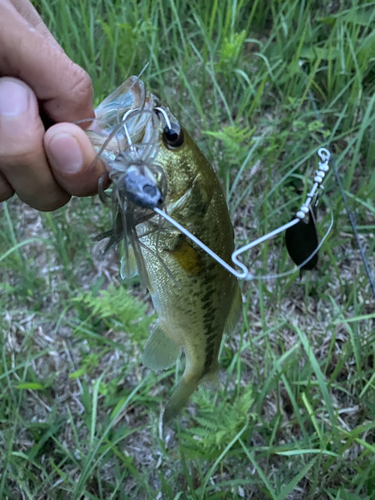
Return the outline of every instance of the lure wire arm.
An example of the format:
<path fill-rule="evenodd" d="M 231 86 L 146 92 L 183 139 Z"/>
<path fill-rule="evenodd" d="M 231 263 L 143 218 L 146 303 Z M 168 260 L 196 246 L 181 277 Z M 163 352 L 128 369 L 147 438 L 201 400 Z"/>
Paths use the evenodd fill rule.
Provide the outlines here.
<path fill-rule="evenodd" d="M 171 129 L 172 127 L 170 120 L 168 116 L 168 115 L 164 109 L 160 107 L 157 107 L 153 109 L 155 110 L 155 111 L 162 114 L 164 118 L 165 122 L 166 125 L 168 129 Z"/>
<path fill-rule="evenodd" d="M 317 151 L 321 161 L 319 162 L 318 169 L 314 178 L 314 184 L 305 201 L 297 213 L 295 218 L 291 221 L 248 244 L 243 246 L 232 253 L 231 259 L 234 265 L 242 269 L 237 271 L 221 258 L 207 246 L 185 228 L 163 211 L 156 207 L 152 209 L 162 217 L 177 228 L 180 232 L 184 234 L 201 248 L 222 266 L 237 278 L 246 280 L 261 279 L 265 277 L 252 275 L 245 265 L 238 260 L 238 256 L 263 242 L 272 238 L 291 227 L 299 223 L 309 212 L 312 201 L 317 195 L 318 188 L 322 186 L 323 181 L 329 169 L 328 163 L 330 158 L 330 152 L 325 148 L 321 148 Z M 315 255 L 329 233 L 333 225 L 333 218 L 331 218 L 331 224 L 325 236 L 319 245 L 311 255 L 298 267 L 301 268 Z"/>

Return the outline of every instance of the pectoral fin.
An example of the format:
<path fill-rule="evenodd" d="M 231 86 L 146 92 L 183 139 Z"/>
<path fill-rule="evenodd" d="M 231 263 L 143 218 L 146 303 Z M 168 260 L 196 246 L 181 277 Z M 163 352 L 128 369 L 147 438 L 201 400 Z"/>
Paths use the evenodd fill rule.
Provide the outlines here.
<path fill-rule="evenodd" d="M 197 250 L 190 245 L 186 240 L 186 236 L 179 234 L 175 242 L 174 246 L 170 249 L 166 249 L 170 256 L 174 258 L 181 268 L 189 275 L 198 276 L 202 273 L 203 269 L 203 264 L 202 259 L 200 255 Z"/>
<path fill-rule="evenodd" d="M 166 334 L 159 320 L 157 322 L 156 326 L 146 346 L 143 356 L 143 361 L 144 365 L 153 370 L 160 370 L 169 368 L 174 364 L 181 353 L 181 349 L 175 341 Z"/>
<path fill-rule="evenodd" d="M 121 277 L 123 280 L 135 277 L 138 273 L 138 271 L 136 259 L 134 251 L 132 247 L 128 245 L 127 255 L 124 255 L 121 260 L 121 266 L 120 271 Z"/>

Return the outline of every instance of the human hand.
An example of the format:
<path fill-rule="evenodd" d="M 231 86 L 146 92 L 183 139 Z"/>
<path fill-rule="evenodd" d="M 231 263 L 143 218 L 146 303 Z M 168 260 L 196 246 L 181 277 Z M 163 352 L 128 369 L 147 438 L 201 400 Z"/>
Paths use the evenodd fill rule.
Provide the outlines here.
<path fill-rule="evenodd" d="M 68 58 L 46 27 L 37 12 L 28 0 L 0 0 L 0 202 L 9 198 L 15 193 L 25 202 L 36 209 L 45 211 L 54 210 L 66 204 L 72 195 L 81 196 L 93 194 L 97 191 L 98 180 L 104 170 L 103 163 L 97 162 L 91 166 L 96 154 L 88 138 L 82 129 L 70 122 L 94 117 L 91 80 L 86 72 Z M 46 131 L 41 115 L 56 123 Z"/>

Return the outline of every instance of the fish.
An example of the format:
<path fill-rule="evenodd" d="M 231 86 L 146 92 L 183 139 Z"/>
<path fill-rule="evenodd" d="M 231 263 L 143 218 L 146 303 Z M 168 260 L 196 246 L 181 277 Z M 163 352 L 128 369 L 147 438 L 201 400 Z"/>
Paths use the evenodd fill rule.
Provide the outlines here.
<path fill-rule="evenodd" d="M 136 265 L 142 282 L 148 289 L 158 318 L 143 352 L 143 365 L 153 370 L 164 370 L 174 365 L 183 351 L 185 358 L 184 372 L 164 410 L 163 423 L 168 424 L 186 406 L 190 397 L 203 381 L 218 381 L 218 356 L 223 334 L 233 331 L 242 310 L 242 300 L 238 280 L 191 240 L 154 212 L 153 208 L 159 206 L 171 217 L 198 238 L 229 264 L 234 247 L 234 233 L 221 184 L 212 166 L 187 131 L 167 107 L 147 89 L 144 83 L 137 77 L 130 77 L 96 108 L 96 125 L 88 133 L 91 141 L 106 165 L 115 191 L 113 227 L 106 235 L 110 237 L 111 245 L 118 243 L 121 235 L 126 239 L 128 269 L 122 272 L 123 278 L 132 274 Z M 160 196 L 149 203 L 144 201 L 142 186 L 147 183 L 157 189 Z M 129 182 L 124 178 L 130 169 L 134 175 L 132 188 L 139 191 L 137 196 L 129 195 Z M 140 161 L 138 165 L 130 158 L 131 154 Z M 145 176 L 140 183 L 137 174 Z"/>

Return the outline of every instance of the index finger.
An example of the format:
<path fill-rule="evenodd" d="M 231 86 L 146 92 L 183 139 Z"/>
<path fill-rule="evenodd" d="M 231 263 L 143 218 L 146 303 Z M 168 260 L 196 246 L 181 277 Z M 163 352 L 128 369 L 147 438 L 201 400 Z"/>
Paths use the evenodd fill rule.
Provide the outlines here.
<path fill-rule="evenodd" d="M 84 118 L 95 117 L 92 102 L 92 85 L 90 77 L 82 68 L 72 62 L 56 44 L 50 42 L 49 37 L 38 30 L 19 13 L 17 9 L 6 0 L 0 0 L 0 75 L 11 76 L 21 79 L 33 89 L 39 101 L 41 101 L 46 112 L 51 119 L 56 122 L 68 121 L 72 122 Z"/>

